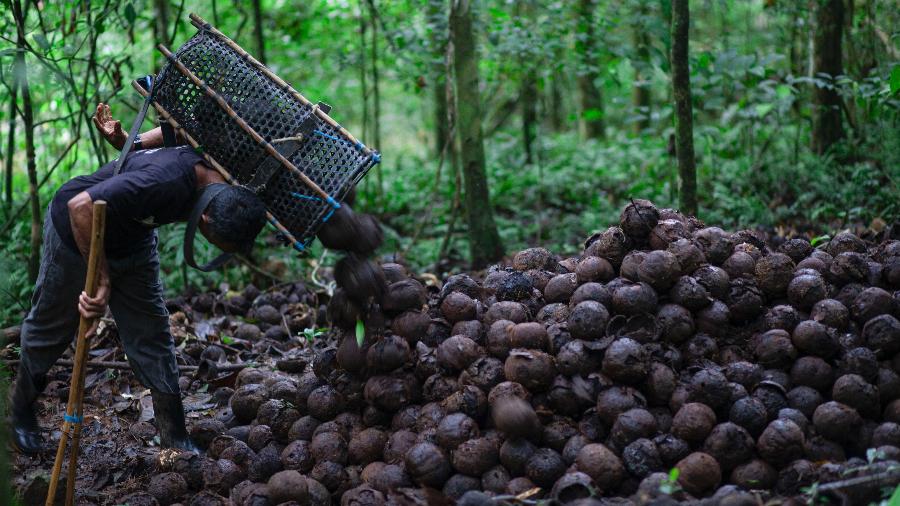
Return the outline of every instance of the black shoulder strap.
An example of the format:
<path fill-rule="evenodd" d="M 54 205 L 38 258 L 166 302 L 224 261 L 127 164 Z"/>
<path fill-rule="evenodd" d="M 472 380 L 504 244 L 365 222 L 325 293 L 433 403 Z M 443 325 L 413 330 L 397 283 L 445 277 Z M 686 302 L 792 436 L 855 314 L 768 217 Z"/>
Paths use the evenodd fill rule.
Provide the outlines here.
<path fill-rule="evenodd" d="M 209 204 L 215 197 L 230 185 L 226 183 L 214 183 L 205 187 L 194 206 L 192 210 L 186 226 L 183 250 L 185 262 L 190 266 L 204 272 L 209 272 L 215 270 L 231 258 L 232 255 L 228 253 L 223 253 L 208 263 L 202 266 L 198 266 L 195 261 L 194 254 L 194 239 L 197 227 L 204 211 Z"/>
<path fill-rule="evenodd" d="M 142 86 L 149 92 L 139 113 L 134 121 L 126 141 L 116 163 L 114 171 L 114 176 L 119 174 L 124 163 L 127 154 L 131 151 L 133 144 L 145 117 L 150 104 L 152 102 L 154 95 L 153 76 L 147 75 L 140 79 L 143 80 Z"/>

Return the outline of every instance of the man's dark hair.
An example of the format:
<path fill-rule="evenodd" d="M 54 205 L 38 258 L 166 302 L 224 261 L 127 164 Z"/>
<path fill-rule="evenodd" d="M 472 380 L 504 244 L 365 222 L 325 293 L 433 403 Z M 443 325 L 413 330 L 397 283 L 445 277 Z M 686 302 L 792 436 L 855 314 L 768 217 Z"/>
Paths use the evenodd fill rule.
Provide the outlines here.
<path fill-rule="evenodd" d="M 248 251 L 266 222 L 266 208 L 257 195 L 252 191 L 244 187 L 236 186 L 230 186 L 214 197 L 204 212 L 210 218 L 207 227 L 209 232 L 218 239 L 234 245 L 241 251 Z"/>

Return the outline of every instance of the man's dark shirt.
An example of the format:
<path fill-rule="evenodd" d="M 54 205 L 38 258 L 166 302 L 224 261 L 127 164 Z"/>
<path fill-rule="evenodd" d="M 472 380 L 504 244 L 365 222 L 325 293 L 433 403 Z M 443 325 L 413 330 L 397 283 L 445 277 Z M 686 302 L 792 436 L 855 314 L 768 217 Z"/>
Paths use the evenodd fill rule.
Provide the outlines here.
<path fill-rule="evenodd" d="M 83 191 L 87 191 L 93 200 L 106 200 L 107 206 L 105 248 L 108 257 L 120 258 L 152 246 L 154 229 L 158 226 L 186 219 L 197 195 L 194 166 L 203 159 L 188 146 L 145 150 L 129 153 L 118 176 L 113 177 L 115 161 L 107 164 L 91 175 L 76 177 L 64 184 L 57 192 L 51 204 L 51 219 L 64 244 L 78 251 L 69 220 L 68 201 Z"/>

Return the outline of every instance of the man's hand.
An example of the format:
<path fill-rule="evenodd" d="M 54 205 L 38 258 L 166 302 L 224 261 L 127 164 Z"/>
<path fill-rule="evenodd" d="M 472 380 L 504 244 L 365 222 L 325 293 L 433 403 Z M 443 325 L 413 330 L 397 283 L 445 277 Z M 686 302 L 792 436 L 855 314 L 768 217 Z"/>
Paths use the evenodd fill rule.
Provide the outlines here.
<path fill-rule="evenodd" d="M 79 297 L 78 307 L 80 315 L 87 319 L 94 319 L 102 317 L 105 314 L 111 290 L 109 281 L 106 276 L 101 275 L 95 296 L 91 297 L 83 290 Z"/>
<path fill-rule="evenodd" d="M 117 120 L 112 119 L 109 106 L 103 103 L 99 103 L 92 119 L 94 124 L 101 135 L 115 148 L 121 150 L 127 139 L 127 135 L 122 128 L 121 122 Z"/>

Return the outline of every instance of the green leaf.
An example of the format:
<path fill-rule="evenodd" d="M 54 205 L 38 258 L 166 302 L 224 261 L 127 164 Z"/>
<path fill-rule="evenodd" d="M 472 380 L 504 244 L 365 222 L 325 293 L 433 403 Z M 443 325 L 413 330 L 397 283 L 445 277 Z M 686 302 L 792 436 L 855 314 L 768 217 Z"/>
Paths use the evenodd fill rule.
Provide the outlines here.
<path fill-rule="evenodd" d="M 588 121 L 595 121 L 603 118 L 603 110 L 596 108 L 591 108 L 584 111 L 584 119 Z"/>
<path fill-rule="evenodd" d="M 365 335 L 365 327 L 363 322 L 360 318 L 356 322 L 355 332 L 357 343 L 359 347 L 362 347 Z"/>
<path fill-rule="evenodd" d="M 129 25 L 133 25 L 136 19 L 136 12 L 133 3 L 127 3 L 124 9 L 124 15 L 129 24 Z"/>
<path fill-rule="evenodd" d="M 764 103 L 762 104 L 756 104 L 755 109 L 756 115 L 761 118 L 767 115 L 774 107 L 774 105 L 769 103 Z"/>
<path fill-rule="evenodd" d="M 900 485 L 898 485 L 895 489 L 888 502 L 888 506 L 900 506 Z"/>
<path fill-rule="evenodd" d="M 709 52 L 705 52 L 700 55 L 697 61 L 697 65 L 700 69 L 704 69 L 710 66 L 711 60 L 711 56 Z"/>
<path fill-rule="evenodd" d="M 890 90 L 892 95 L 898 93 L 900 90 L 900 65 L 896 65 L 891 71 L 890 80 Z"/>
<path fill-rule="evenodd" d="M 221 341 L 223 344 L 230 345 L 234 343 L 234 338 L 231 337 L 226 335 L 221 336 Z"/>
<path fill-rule="evenodd" d="M 675 467 L 670 470 L 668 478 L 670 482 L 676 482 L 680 474 L 680 470 L 676 467 Z"/>
<path fill-rule="evenodd" d="M 823 242 L 829 241 L 832 238 L 828 235 L 821 235 L 823 236 L 818 236 L 814 238 L 810 241 L 811 246 L 815 247 Z"/>
<path fill-rule="evenodd" d="M 490 8 L 489 11 L 491 15 L 492 18 L 497 19 L 507 19 L 509 18 L 509 14 L 503 10 L 498 8 Z"/>
<path fill-rule="evenodd" d="M 790 96 L 792 92 L 790 86 L 782 84 L 776 87 L 776 95 L 780 98 L 784 99 Z"/>

